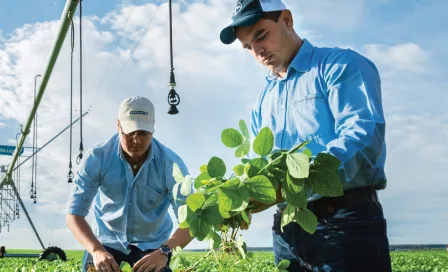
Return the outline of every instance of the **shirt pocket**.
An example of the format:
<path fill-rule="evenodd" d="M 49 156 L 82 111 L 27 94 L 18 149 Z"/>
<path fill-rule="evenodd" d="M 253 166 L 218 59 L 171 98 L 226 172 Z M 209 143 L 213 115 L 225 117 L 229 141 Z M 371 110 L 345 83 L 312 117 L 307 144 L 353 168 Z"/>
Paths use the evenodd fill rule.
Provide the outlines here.
<path fill-rule="evenodd" d="M 295 110 L 301 113 L 310 114 L 314 116 L 316 116 L 320 113 L 325 110 L 326 106 L 326 101 L 323 95 L 319 93 L 309 93 L 299 98 L 298 98 L 293 101 L 293 106 Z"/>
<path fill-rule="evenodd" d="M 292 123 L 297 130 L 298 136 L 303 140 L 318 140 L 319 136 L 325 133 L 329 129 L 328 124 L 332 123 L 328 120 L 330 116 L 326 100 L 322 94 L 316 93 L 311 93 L 297 98 L 292 101 L 292 105 L 290 113 L 291 115 Z"/>
<path fill-rule="evenodd" d="M 140 205 L 139 205 L 142 211 L 149 211 L 159 206 L 159 205 L 162 201 L 163 195 L 151 187 L 147 185 L 145 185 L 139 188 L 143 191 L 139 192 L 139 200 Z"/>

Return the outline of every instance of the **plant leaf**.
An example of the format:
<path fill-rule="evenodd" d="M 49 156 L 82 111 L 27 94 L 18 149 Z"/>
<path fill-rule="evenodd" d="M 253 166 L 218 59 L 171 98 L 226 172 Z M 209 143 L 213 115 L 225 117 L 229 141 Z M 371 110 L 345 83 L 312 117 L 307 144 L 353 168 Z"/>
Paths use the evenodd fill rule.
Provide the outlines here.
<path fill-rule="evenodd" d="M 172 191 L 173 199 L 175 203 L 177 203 L 177 199 L 178 189 L 179 191 L 178 187 L 182 184 L 181 183 L 178 183 L 174 184 Z"/>
<path fill-rule="evenodd" d="M 340 167 L 341 163 L 339 159 L 332 155 L 327 153 L 318 153 L 313 163 L 317 166 L 316 167 L 320 168 L 324 167 L 330 170 L 336 171 Z"/>
<path fill-rule="evenodd" d="M 274 137 L 271 130 L 267 127 L 264 127 L 258 134 L 255 139 L 253 144 L 253 148 L 255 153 L 261 156 L 265 156 L 269 155 L 273 148 L 274 144 Z"/>
<path fill-rule="evenodd" d="M 307 178 L 309 174 L 309 157 L 302 153 L 293 153 L 287 155 L 286 162 L 288 169 L 288 171 L 291 175 L 292 176 L 296 178 Z"/>
<path fill-rule="evenodd" d="M 294 153 L 298 150 L 306 146 L 310 141 L 311 140 L 308 140 L 299 144 L 295 147 L 288 151 L 288 154 Z"/>
<path fill-rule="evenodd" d="M 281 230 L 283 233 L 283 227 L 290 223 L 290 222 L 294 221 L 294 217 L 296 212 L 296 207 L 289 204 L 288 204 L 284 211 L 282 215 L 281 222 Z"/>
<path fill-rule="evenodd" d="M 252 166 L 254 166 L 258 168 L 258 169 L 262 169 L 264 167 L 268 164 L 268 161 L 264 158 L 257 158 L 250 160 L 249 164 Z"/>
<path fill-rule="evenodd" d="M 275 167 L 273 167 L 272 166 L 268 168 L 268 172 L 272 174 L 275 177 L 280 180 L 286 180 L 286 176 L 287 172 Z"/>
<path fill-rule="evenodd" d="M 334 197 L 343 195 L 343 186 L 337 174 L 333 171 L 327 168 L 320 168 L 316 171 L 311 171 L 308 180 L 308 182 L 312 189 L 314 193 L 319 194 L 323 196 L 329 196 Z"/>
<path fill-rule="evenodd" d="M 193 236 L 200 241 L 204 240 L 207 236 L 210 230 L 211 230 L 211 226 L 207 224 L 207 222 L 202 218 L 202 214 L 198 213 L 195 212 L 192 216 L 191 221 L 190 219 L 189 224 L 190 228 L 189 229 L 192 235 Z"/>
<path fill-rule="evenodd" d="M 217 178 L 222 177 L 224 176 L 226 172 L 226 168 L 225 164 L 223 160 L 217 157 L 212 157 L 209 162 L 207 166 L 208 172 L 211 177 Z"/>
<path fill-rule="evenodd" d="M 207 165 L 205 164 L 203 165 L 201 165 L 200 168 L 200 172 L 203 173 L 209 171 L 207 169 Z"/>
<path fill-rule="evenodd" d="M 178 164 L 174 163 L 173 164 L 173 176 L 175 180 L 177 183 L 181 183 L 184 179 L 184 176 L 179 167 Z"/>
<path fill-rule="evenodd" d="M 243 210 L 241 213 L 241 215 L 244 221 L 249 225 L 250 223 L 249 217 L 246 210 Z"/>
<path fill-rule="evenodd" d="M 186 229 L 184 228 L 189 228 L 189 225 L 187 221 L 185 221 L 179 224 L 179 228 Z"/>
<path fill-rule="evenodd" d="M 278 187 L 280 182 L 277 178 L 272 175 L 270 175 L 269 173 L 268 178 L 273 186 L 276 192 L 278 189 Z"/>
<path fill-rule="evenodd" d="M 250 144 L 249 140 L 245 140 L 235 151 L 235 156 L 238 158 L 240 158 L 248 154 L 250 150 Z"/>
<path fill-rule="evenodd" d="M 197 189 L 202 186 L 202 181 L 205 180 L 209 180 L 213 178 L 209 175 L 209 173 L 208 172 L 202 172 L 195 180 L 194 184 L 194 188 Z"/>
<path fill-rule="evenodd" d="M 194 212 L 198 209 L 200 209 L 204 203 L 205 201 L 205 197 L 203 194 L 199 193 L 196 193 L 189 195 L 186 200 L 188 207 Z"/>
<path fill-rule="evenodd" d="M 234 171 L 236 175 L 241 176 L 244 174 L 244 166 L 243 164 L 239 164 L 233 167 L 233 171 Z"/>
<path fill-rule="evenodd" d="M 243 210 L 247 207 L 248 203 L 249 195 L 248 191 L 244 187 L 234 188 L 229 188 L 221 187 L 218 194 L 218 199 L 219 209 L 225 211 L 239 211 Z"/>
<path fill-rule="evenodd" d="M 276 191 L 273 185 L 270 180 L 266 177 L 262 175 L 258 175 L 251 178 L 243 184 L 247 188 L 250 197 L 260 202 L 265 203 L 271 203 L 275 202 L 276 198 Z"/>
<path fill-rule="evenodd" d="M 307 205 L 307 201 L 305 193 L 305 190 L 303 190 L 295 194 L 291 192 L 288 186 L 282 186 L 281 191 L 283 197 L 286 201 L 287 202 L 292 205 L 299 208 L 305 208 Z"/>
<path fill-rule="evenodd" d="M 233 128 L 227 128 L 229 129 L 224 129 L 221 134 L 221 139 L 224 145 L 230 148 L 234 148 L 240 146 L 243 142 L 244 139 L 242 134 L 237 130 Z"/>
<path fill-rule="evenodd" d="M 303 190 L 304 190 L 305 183 L 305 179 L 297 179 L 293 177 L 292 177 L 288 172 L 286 176 L 287 184 L 289 189 L 292 194 L 296 194 Z"/>
<path fill-rule="evenodd" d="M 315 231 L 317 227 L 317 219 L 315 215 L 310 211 L 307 209 L 300 209 L 296 212 L 295 217 L 295 221 L 306 231 L 312 235 Z"/>
<path fill-rule="evenodd" d="M 242 158 L 241 161 L 244 165 L 245 164 L 249 162 L 251 160 L 247 158 Z"/>
<path fill-rule="evenodd" d="M 272 166 L 274 166 L 282 170 L 287 171 L 287 167 L 286 160 L 287 154 L 284 153 L 280 151 L 276 151 L 278 152 L 273 153 L 270 159 Z"/>
<path fill-rule="evenodd" d="M 203 209 L 205 209 L 210 206 L 215 205 L 217 205 L 218 201 L 218 196 L 215 194 L 209 196 L 208 197 L 205 202 L 203 206 Z"/>
<path fill-rule="evenodd" d="M 310 149 L 306 148 L 304 148 L 304 150 L 305 151 L 301 152 L 309 157 L 312 157 L 312 153 Z"/>
<path fill-rule="evenodd" d="M 285 270 L 289 267 L 290 263 L 290 260 L 284 259 L 280 261 L 277 267 L 280 270 Z"/>
<path fill-rule="evenodd" d="M 246 139 L 249 139 L 250 137 L 248 129 L 246 124 L 244 120 L 241 119 L 239 122 L 239 127 L 243 135 Z"/>
<path fill-rule="evenodd" d="M 254 166 L 249 163 L 247 164 L 246 164 L 244 168 L 244 172 L 248 178 L 250 178 L 257 175 L 257 173 L 261 170 L 255 166 Z"/>
<path fill-rule="evenodd" d="M 179 223 L 186 222 L 187 218 L 187 204 L 186 204 L 179 206 L 178 211 L 178 221 Z"/>
<path fill-rule="evenodd" d="M 215 249 L 219 248 L 219 247 L 221 243 L 221 239 L 220 235 L 215 232 L 211 232 L 213 233 L 209 234 L 210 238 L 210 247 L 211 249 Z"/>
<path fill-rule="evenodd" d="M 191 192 L 193 180 L 188 174 L 184 179 L 182 183 L 181 182 L 181 187 L 180 191 L 183 196 L 188 196 Z"/>
<path fill-rule="evenodd" d="M 221 224 L 224 220 L 219 211 L 219 207 L 216 203 L 215 205 L 211 205 L 203 209 L 202 214 L 202 215 L 204 219 L 208 224 L 213 225 Z"/>

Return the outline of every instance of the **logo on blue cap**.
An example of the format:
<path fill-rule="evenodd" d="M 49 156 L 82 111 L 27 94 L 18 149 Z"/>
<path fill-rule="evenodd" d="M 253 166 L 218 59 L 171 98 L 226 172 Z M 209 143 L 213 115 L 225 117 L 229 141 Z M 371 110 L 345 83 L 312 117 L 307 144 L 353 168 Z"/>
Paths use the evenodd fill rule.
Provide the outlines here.
<path fill-rule="evenodd" d="M 234 9 L 232 16 L 234 16 L 238 14 L 241 10 L 242 8 L 242 4 L 241 2 L 237 2 L 237 3 Z"/>

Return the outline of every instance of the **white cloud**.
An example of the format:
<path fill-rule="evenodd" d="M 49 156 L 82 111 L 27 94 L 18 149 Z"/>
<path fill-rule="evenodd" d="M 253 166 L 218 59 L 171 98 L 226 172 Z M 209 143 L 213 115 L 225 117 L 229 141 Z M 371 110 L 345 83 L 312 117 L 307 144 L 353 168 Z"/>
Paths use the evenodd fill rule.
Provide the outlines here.
<path fill-rule="evenodd" d="M 309 29 L 323 28 L 330 30 L 341 32 L 353 32 L 359 25 L 360 21 L 362 21 L 365 10 L 365 1 L 359 1 L 345 0 L 339 1 L 323 0 L 319 1 L 291 0 L 283 1 L 287 7 L 292 10 L 295 19 L 298 25 L 303 27 L 305 25 Z"/>
<path fill-rule="evenodd" d="M 365 45 L 366 55 L 377 63 L 381 65 L 389 66 L 387 68 L 395 69 L 403 71 L 418 72 L 424 71 L 427 67 L 427 63 L 431 55 L 418 45 L 413 43 L 398 44 L 400 45 L 389 46 L 378 44 Z"/>
<path fill-rule="evenodd" d="M 0 122 L 0 128 L 7 127 L 8 125 L 2 122 Z"/>
<path fill-rule="evenodd" d="M 446 155 L 448 151 L 448 145 L 445 140 L 448 136 L 448 117 L 428 113 L 421 115 L 392 115 L 387 118 L 388 124 L 387 140 L 388 148 L 388 158 L 386 164 L 386 173 L 388 177 L 388 186 L 381 194 L 384 205 L 384 212 L 389 223 L 390 239 L 395 243 L 407 244 L 412 243 L 448 243 L 445 228 L 448 224 L 446 213 L 448 186 L 444 169 L 448 163 L 448 159 Z M 415 235 L 425 229 L 441 229 L 443 232 L 433 231 L 424 231 L 425 235 Z"/>

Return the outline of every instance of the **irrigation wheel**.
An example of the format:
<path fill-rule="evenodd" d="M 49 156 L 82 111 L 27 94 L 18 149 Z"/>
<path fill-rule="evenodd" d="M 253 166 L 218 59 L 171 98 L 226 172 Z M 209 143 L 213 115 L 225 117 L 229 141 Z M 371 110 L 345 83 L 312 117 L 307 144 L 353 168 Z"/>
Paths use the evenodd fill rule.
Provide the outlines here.
<path fill-rule="evenodd" d="M 43 251 L 41 253 L 39 256 L 39 260 L 43 260 L 52 261 L 58 260 L 67 261 L 67 258 L 65 253 L 61 248 L 52 246 L 47 248 Z"/>

